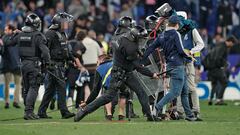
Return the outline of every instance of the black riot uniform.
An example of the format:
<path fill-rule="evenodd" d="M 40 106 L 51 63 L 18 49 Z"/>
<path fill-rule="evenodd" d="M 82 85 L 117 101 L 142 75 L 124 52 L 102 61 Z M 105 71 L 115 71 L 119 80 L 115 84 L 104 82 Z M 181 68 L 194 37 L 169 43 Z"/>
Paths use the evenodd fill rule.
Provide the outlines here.
<path fill-rule="evenodd" d="M 41 103 L 39 107 L 38 114 L 40 118 L 51 118 L 47 116 L 46 111 L 51 100 L 56 92 L 57 90 L 58 106 L 62 116 L 62 118 L 69 118 L 74 116 L 74 113 L 70 113 L 66 105 L 66 93 L 65 72 L 65 66 L 67 61 L 70 60 L 74 60 L 74 57 L 70 54 L 69 49 L 67 43 L 67 38 L 65 33 L 61 32 L 61 23 L 66 22 L 69 17 L 71 17 L 69 14 L 65 13 L 59 13 L 54 16 L 52 20 L 52 24 L 49 29 L 45 34 L 47 38 L 48 43 L 48 47 L 50 51 L 51 61 L 54 66 L 52 70 L 47 72 L 47 82 L 45 92 Z"/>
<path fill-rule="evenodd" d="M 19 53 L 21 60 L 21 70 L 23 77 L 23 83 L 24 87 L 23 96 L 25 107 L 25 112 L 24 119 L 28 120 L 31 119 L 38 119 L 38 116 L 34 114 L 34 107 L 42 77 L 41 74 L 40 70 L 40 66 L 41 56 L 45 62 L 49 64 L 50 60 L 49 50 L 46 45 L 47 43 L 45 36 L 39 31 L 41 28 L 41 21 L 39 17 L 35 14 L 31 14 L 29 15 L 28 15 L 25 21 L 25 25 L 22 29 L 22 32 L 21 32 L 17 34 L 13 37 L 9 39 L 3 39 L 6 41 L 6 45 L 11 45 L 17 44 L 19 48 Z"/>
<path fill-rule="evenodd" d="M 132 71 L 136 70 L 141 73 L 150 77 L 154 74 L 150 71 L 139 65 L 138 50 L 138 40 L 142 35 L 142 31 L 145 30 L 141 27 L 139 26 L 131 29 L 131 31 L 127 35 L 120 38 L 118 42 L 119 46 L 115 53 L 115 57 L 113 61 L 113 67 L 111 73 L 111 75 L 112 79 L 111 79 L 108 91 L 105 93 L 100 97 L 89 104 L 83 109 L 81 108 L 76 115 L 74 119 L 75 122 L 80 121 L 85 116 L 99 108 L 99 107 L 112 101 L 112 100 L 117 94 L 117 89 L 123 85 L 127 85 L 130 89 L 134 91 L 138 97 L 138 98 L 143 109 L 147 116 L 149 121 L 157 120 L 154 118 L 156 117 L 152 117 L 148 101 L 148 97 L 146 93 L 140 83 L 138 79 L 134 76 Z"/>
<path fill-rule="evenodd" d="M 111 40 L 111 50 L 110 50 L 113 56 L 114 59 L 115 55 L 115 52 L 118 47 L 119 47 L 119 43 L 117 42 L 119 38 L 123 36 L 128 32 L 130 31 L 131 27 L 133 27 L 133 21 L 131 17 L 127 16 L 124 16 L 119 19 L 119 21 L 118 28 L 116 30 Z M 134 113 L 133 105 L 132 100 L 133 102 L 133 95 L 134 95 L 133 91 L 129 91 L 129 88 L 125 87 L 127 86 L 122 86 L 120 90 L 120 94 L 123 97 L 127 98 L 126 110 L 126 114 L 127 118 L 129 117 L 134 118 L 138 118 L 139 116 Z M 115 105 L 119 102 L 115 102 L 118 100 L 116 100 L 112 102 L 112 109 L 114 113 Z"/>

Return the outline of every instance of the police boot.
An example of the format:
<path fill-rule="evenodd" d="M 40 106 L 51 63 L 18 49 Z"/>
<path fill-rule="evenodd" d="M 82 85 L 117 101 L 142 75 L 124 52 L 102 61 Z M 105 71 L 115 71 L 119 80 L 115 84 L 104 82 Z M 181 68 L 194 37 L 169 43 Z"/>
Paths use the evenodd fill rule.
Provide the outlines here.
<path fill-rule="evenodd" d="M 158 122 L 162 121 L 162 119 L 154 115 L 148 115 L 147 117 L 147 121 L 151 121 Z"/>
<path fill-rule="evenodd" d="M 24 119 L 27 120 L 34 120 L 39 119 L 38 115 L 37 115 L 33 113 L 27 113 L 24 115 Z"/>
<path fill-rule="evenodd" d="M 79 109 L 74 118 L 74 122 L 77 122 L 84 118 L 87 114 L 83 108 L 79 107 Z"/>
<path fill-rule="evenodd" d="M 53 118 L 49 116 L 45 113 L 41 113 L 43 114 L 38 114 L 39 118 L 44 119 L 51 119 Z"/>
<path fill-rule="evenodd" d="M 62 114 L 62 119 L 67 119 L 75 116 L 75 114 L 68 111 Z"/>

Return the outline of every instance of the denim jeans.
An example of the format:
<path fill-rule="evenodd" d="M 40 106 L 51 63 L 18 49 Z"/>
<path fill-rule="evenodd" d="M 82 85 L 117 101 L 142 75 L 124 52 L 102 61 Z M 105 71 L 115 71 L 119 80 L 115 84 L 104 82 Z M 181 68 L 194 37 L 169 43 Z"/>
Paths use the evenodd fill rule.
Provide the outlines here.
<path fill-rule="evenodd" d="M 179 96 L 180 94 L 182 103 L 186 116 L 188 117 L 192 117 L 193 115 L 193 113 L 191 111 L 188 98 L 188 88 L 186 84 L 186 76 L 184 67 L 183 65 L 181 66 L 168 66 L 167 68 L 168 70 L 172 68 L 173 70 L 169 73 L 170 77 L 170 89 L 168 93 L 157 103 L 155 107 L 156 107 L 157 111 L 160 111 L 163 107 L 163 106 Z"/>

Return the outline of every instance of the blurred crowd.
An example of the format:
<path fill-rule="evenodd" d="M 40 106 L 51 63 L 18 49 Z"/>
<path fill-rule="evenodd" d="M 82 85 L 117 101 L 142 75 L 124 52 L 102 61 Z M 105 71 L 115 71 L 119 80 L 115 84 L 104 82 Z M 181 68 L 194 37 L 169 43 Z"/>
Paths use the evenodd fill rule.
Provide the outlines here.
<path fill-rule="evenodd" d="M 109 42 L 118 22 L 118 19 L 122 16 L 130 16 L 134 18 L 137 24 L 143 24 L 146 16 L 153 14 L 156 9 L 165 2 L 168 2 L 172 7 L 178 11 L 182 10 L 188 12 L 188 17 L 196 21 L 202 37 L 208 49 L 213 47 L 219 42 L 224 40 L 228 35 L 232 34 L 239 38 L 240 38 L 240 26 L 239 22 L 240 4 L 240 0 L 97 0 L 53 0 L 49 1 L 45 0 L 3 0 L 0 4 L 0 31 L 3 31 L 5 24 L 11 24 L 19 28 L 21 28 L 24 24 L 24 19 L 29 12 L 35 12 L 43 21 L 43 31 L 44 33 L 51 24 L 51 19 L 56 12 L 61 12 L 65 11 L 74 16 L 75 22 L 65 29 L 69 36 L 69 39 L 73 39 L 76 33 L 82 30 L 90 31 L 92 37 L 104 44 L 105 51 L 107 50 Z M 236 45 L 232 48 L 230 53 L 239 54 L 240 52 L 240 45 Z"/>

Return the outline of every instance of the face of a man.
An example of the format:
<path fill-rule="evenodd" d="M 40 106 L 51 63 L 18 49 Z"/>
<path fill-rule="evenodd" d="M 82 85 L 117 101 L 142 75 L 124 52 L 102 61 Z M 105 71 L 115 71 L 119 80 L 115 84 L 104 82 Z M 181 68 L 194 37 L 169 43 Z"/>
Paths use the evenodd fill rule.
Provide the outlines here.
<path fill-rule="evenodd" d="M 13 33 L 14 32 L 10 29 L 9 28 L 7 25 L 4 30 L 5 34 L 9 35 Z"/>
<path fill-rule="evenodd" d="M 231 41 L 227 41 L 226 44 L 228 48 L 230 48 L 235 44 Z"/>
<path fill-rule="evenodd" d="M 180 29 L 179 28 L 179 23 L 175 26 L 176 30 Z"/>

